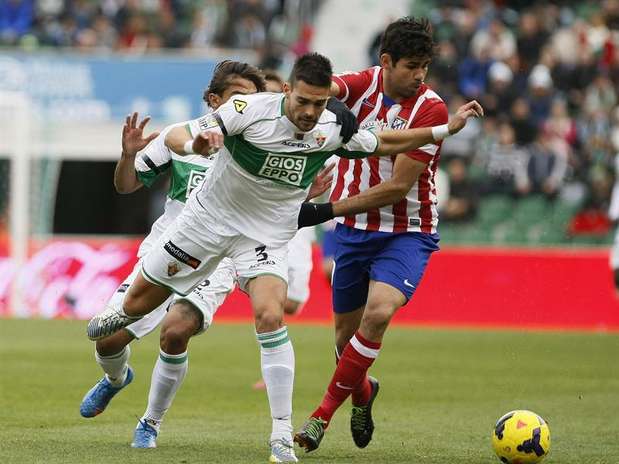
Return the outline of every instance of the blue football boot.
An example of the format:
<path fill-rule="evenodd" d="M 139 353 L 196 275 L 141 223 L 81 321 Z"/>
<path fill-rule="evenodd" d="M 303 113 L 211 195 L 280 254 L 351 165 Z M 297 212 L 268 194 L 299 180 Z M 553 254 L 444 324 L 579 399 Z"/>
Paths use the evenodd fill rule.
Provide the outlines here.
<path fill-rule="evenodd" d="M 131 367 L 128 367 L 126 378 L 122 385 L 119 387 L 115 387 L 108 381 L 106 376 L 105 376 L 87 392 L 82 401 L 80 407 L 80 413 L 83 417 L 88 418 L 94 417 L 103 412 L 113 397 L 133 380 L 134 375 Z"/>
<path fill-rule="evenodd" d="M 156 439 L 158 435 L 158 431 L 148 420 L 144 419 L 139 419 L 139 423 L 137 427 L 134 432 L 134 436 L 133 441 L 130 445 L 134 448 L 156 448 Z"/>

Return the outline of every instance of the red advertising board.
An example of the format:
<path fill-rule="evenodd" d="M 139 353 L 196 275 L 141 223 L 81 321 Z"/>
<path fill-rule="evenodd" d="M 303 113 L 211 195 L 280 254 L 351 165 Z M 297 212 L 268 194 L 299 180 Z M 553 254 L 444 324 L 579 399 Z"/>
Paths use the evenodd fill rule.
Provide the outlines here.
<path fill-rule="evenodd" d="M 445 247 L 433 256 L 421 285 L 411 302 L 396 315 L 394 323 L 434 325 L 581 329 L 592 330 L 619 330 L 619 301 L 616 297 L 611 274 L 608 266 L 607 249 L 528 249 L 460 248 Z M 0 316 L 86 319 L 101 309 L 108 298 L 134 266 L 139 239 L 55 239 L 43 242 L 33 242 L 31 255 L 27 263 L 18 270 L 7 256 L 6 242 L 0 242 Z M 311 295 L 301 314 L 289 322 L 329 322 L 331 318 L 331 301 L 329 284 L 320 271 L 320 250 L 314 248 L 314 270 L 311 277 Z M 251 315 L 248 298 L 237 290 L 233 293 L 219 310 L 216 319 L 250 321 Z M 14 290 L 20 293 L 21 304 L 15 304 L 10 300 Z"/>

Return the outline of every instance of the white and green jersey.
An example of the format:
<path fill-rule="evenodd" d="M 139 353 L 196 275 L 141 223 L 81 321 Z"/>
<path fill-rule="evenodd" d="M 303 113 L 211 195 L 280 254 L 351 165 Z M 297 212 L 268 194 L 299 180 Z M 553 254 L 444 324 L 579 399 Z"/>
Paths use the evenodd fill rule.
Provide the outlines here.
<path fill-rule="evenodd" d="M 149 188 L 158 177 L 165 173 L 170 173 L 170 185 L 165 205 L 164 213 L 154 223 L 149 234 L 142 243 L 138 251 L 138 258 L 146 254 L 168 226 L 181 212 L 190 194 L 204 179 L 207 171 L 214 163 L 214 157 L 206 157 L 198 155 L 181 156 L 168 149 L 164 144 L 167 133 L 174 127 L 185 126 L 189 127 L 194 121 L 188 121 L 165 127 L 158 136 L 136 155 L 135 168 L 138 179 Z"/>
<path fill-rule="evenodd" d="M 298 211 L 316 174 L 330 156 L 334 154 L 348 158 L 358 158 L 370 156 L 377 150 L 378 138 L 371 132 L 362 130 L 343 146 L 334 113 L 324 110 L 314 129 L 302 133 L 284 114 L 285 97 L 281 94 L 263 93 L 243 96 L 236 96 L 213 112 L 198 119 L 191 127 L 205 129 L 219 127 L 224 135 L 224 146 L 215 157 L 215 163 L 209 175 L 209 181 L 201 186 L 188 204 L 206 226 L 220 234 L 231 234 L 239 233 L 270 246 L 276 247 L 285 245 L 296 232 Z"/>

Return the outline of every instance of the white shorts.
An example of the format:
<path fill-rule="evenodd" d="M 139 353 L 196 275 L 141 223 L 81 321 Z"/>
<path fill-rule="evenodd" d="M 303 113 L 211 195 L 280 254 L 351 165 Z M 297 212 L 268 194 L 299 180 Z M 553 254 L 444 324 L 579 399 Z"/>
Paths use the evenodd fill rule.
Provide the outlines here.
<path fill-rule="evenodd" d="M 610 259 L 610 265 L 613 270 L 618 269 L 619 269 L 619 227 L 616 232 L 613 245 L 611 250 Z"/>
<path fill-rule="evenodd" d="M 180 300 L 186 300 L 193 304 L 202 314 L 202 326 L 197 333 L 203 333 L 212 323 L 214 314 L 230 292 L 234 289 L 236 278 L 233 265 L 229 260 L 224 260 L 210 278 L 204 281 L 187 296 L 173 294 L 161 305 L 138 321 L 131 324 L 125 328 L 129 332 L 137 339 L 144 337 L 153 331 L 162 321 L 171 305 Z M 127 290 L 135 279 L 141 268 L 141 261 L 138 261 L 132 272 L 122 283 L 110 300 L 109 305 L 121 305 Z"/>
<path fill-rule="evenodd" d="M 289 264 L 288 271 L 288 287 L 287 298 L 299 303 L 304 303 L 308 300 L 310 291 L 309 285 L 311 272 L 313 267 L 312 258 L 312 243 L 315 239 L 314 228 L 303 228 L 298 232 L 288 244 L 288 260 Z"/>
<path fill-rule="evenodd" d="M 215 270 L 226 257 L 230 259 L 236 272 L 241 289 L 245 291 L 247 282 L 254 277 L 267 274 L 275 275 L 287 283 L 288 279 L 287 247 L 271 248 L 241 234 L 230 236 L 221 235 L 208 230 L 195 219 L 187 214 L 186 210 L 168 227 L 160 239 L 143 259 L 142 272 L 145 278 L 155 284 L 166 287 L 177 294 L 186 296 L 203 281 L 210 278 Z"/>

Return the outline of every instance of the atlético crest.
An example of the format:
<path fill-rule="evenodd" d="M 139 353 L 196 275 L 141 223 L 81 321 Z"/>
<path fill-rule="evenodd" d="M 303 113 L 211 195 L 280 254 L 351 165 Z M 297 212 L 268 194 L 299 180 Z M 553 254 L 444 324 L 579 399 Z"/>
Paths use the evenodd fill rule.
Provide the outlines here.
<path fill-rule="evenodd" d="M 391 126 L 391 129 L 396 130 L 400 130 L 405 128 L 407 123 L 407 120 L 398 116 L 399 117 L 396 117 Z"/>
<path fill-rule="evenodd" d="M 316 134 L 315 135 L 315 139 L 317 144 L 319 148 L 323 146 L 326 140 L 326 136 L 323 133 L 319 132 Z"/>
<path fill-rule="evenodd" d="M 168 264 L 167 273 L 169 277 L 171 277 L 178 273 L 180 270 L 179 264 L 176 262 L 169 262 Z"/>

